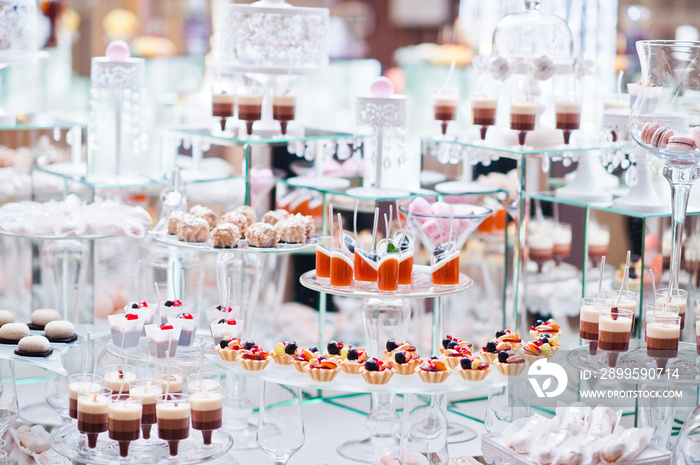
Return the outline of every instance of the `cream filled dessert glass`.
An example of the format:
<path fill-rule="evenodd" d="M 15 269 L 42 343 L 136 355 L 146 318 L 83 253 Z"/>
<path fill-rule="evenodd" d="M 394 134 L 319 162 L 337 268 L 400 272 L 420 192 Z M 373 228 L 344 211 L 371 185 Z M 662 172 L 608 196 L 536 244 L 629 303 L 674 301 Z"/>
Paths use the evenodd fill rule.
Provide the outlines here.
<path fill-rule="evenodd" d="M 108 407 L 108 426 L 109 438 L 118 442 L 121 457 L 127 457 L 130 443 L 140 438 L 141 431 L 140 429 L 141 425 L 142 409 L 141 399 L 130 397 L 124 397 L 118 394 L 113 394 L 110 398 L 110 403 Z"/>
<path fill-rule="evenodd" d="M 141 380 L 133 381 L 130 385 L 129 397 L 140 400 L 142 405 L 141 428 L 142 437 L 146 440 L 150 439 L 152 426 L 157 422 L 155 409 L 157 397 L 163 394 L 163 382 L 159 379 L 150 379 L 145 381 Z"/>
<path fill-rule="evenodd" d="M 671 297 L 669 298 L 669 288 L 661 288 L 656 290 L 655 303 L 657 307 L 666 304 L 677 305 L 679 308 L 679 315 L 681 319 L 681 330 L 685 329 L 685 321 L 688 298 L 688 292 L 682 289 L 678 289 L 671 293 Z"/>
<path fill-rule="evenodd" d="M 668 360 L 677 357 L 680 337 L 680 316 L 672 314 L 664 314 L 660 312 L 651 315 L 647 315 L 646 322 L 646 331 L 647 353 L 648 356 L 656 359 L 658 368 L 665 368 Z"/>
<path fill-rule="evenodd" d="M 253 134 L 253 125 L 255 121 L 259 121 L 262 116 L 262 107 L 264 96 L 264 90 L 260 87 L 249 87 L 242 90 L 237 96 L 238 110 L 238 118 L 246 123 L 246 132 L 249 137 Z"/>
<path fill-rule="evenodd" d="M 608 352 L 608 366 L 615 367 L 618 354 L 629 350 L 629 343 L 633 327 L 634 313 L 630 310 L 613 306 L 612 308 L 601 308 L 599 318 L 598 341 L 600 349 Z"/>
<path fill-rule="evenodd" d="M 432 100 L 434 115 L 434 119 L 441 122 L 442 135 L 446 135 L 447 128 L 450 121 L 456 120 L 457 116 L 457 111 L 459 96 L 457 88 L 440 88 L 432 90 Z"/>
<path fill-rule="evenodd" d="M 608 254 L 610 239 L 610 233 L 609 228 L 600 225 L 596 223 L 591 223 L 587 231 L 588 255 L 594 267 L 596 267 L 600 264 L 602 257 Z"/>
<path fill-rule="evenodd" d="M 79 432 L 87 435 L 89 448 L 95 448 L 96 446 L 98 435 L 108 430 L 108 410 L 112 393 L 110 389 L 102 387 L 97 393 L 80 393 L 78 397 L 77 409 L 78 411 L 78 422 L 77 427 Z"/>
<path fill-rule="evenodd" d="M 605 297 L 609 304 L 613 307 L 615 306 L 629 310 L 635 314 L 637 310 L 639 301 L 638 293 L 631 291 L 622 291 L 622 293 L 618 290 L 613 290 L 605 292 Z"/>
<path fill-rule="evenodd" d="M 580 315 L 580 338 L 589 342 L 589 353 L 593 355 L 597 354 L 599 331 L 599 316 L 602 308 L 609 311 L 611 307 L 605 299 L 600 299 L 588 297 L 581 300 Z"/>
<path fill-rule="evenodd" d="M 189 438 L 190 420 L 190 406 L 188 402 L 188 396 L 183 394 L 162 394 L 156 398 L 156 413 L 158 428 L 158 434 L 159 438 L 168 442 L 171 457 L 176 456 L 178 452 L 179 441 Z"/>
<path fill-rule="evenodd" d="M 162 389 L 163 393 L 174 393 L 179 394 L 183 392 L 184 386 L 184 381 L 183 371 L 184 373 L 183 367 L 171 366 L 169 370 L 164 366 L 153 367 L 152 378 L 162 381 Z"/>
<path fill-rule="evenodd" d="M 112 390 L 113 394 L 129 394 L 130 383 L 137 379 L 136 367 L 125 364 L 113 364 L 105 367 L 104 376 L 104 386 Z"/>
<path fill-rule="evenodd" d="M 189 395 L 204 390 L 208 391 L 218 389 L 216 388 L 221 388 L 221 375 L 213 372 L 204 372 L 203 374 L 195 373 L 187 376 L 187 390 Z"/>
<path fill-rule="evenodd" d="M 279 121 L 281 128 L 281 135 L 286 135 L 288 122 L 295 119 L 295 112 L 297 104 L 297 92 L 292 89 L 276 90 L 272 96 L 273 119 Z"/>
<path fill-rule="evenodd" d="M 234 93 L 228 92 L 212 92 L 212 116 L 218 118 L 220 122 L 221 132 L 225 131 L 226 123 L 228 118 L 233 117 L 235 108 L 235 103 L 236 97 Z"/>
<path fill-rule="evenodd" d="M 518 132 L 518 142 L 520 146 L 524 146 L 527 134 L 527 132 L 535 130 L 536 113 L 537 107 L 535 103 L 524 102 L 524 101 L 510 104 L 510 123 L 511 129 Z"/>
<path fill-rule="evenodd" d="M 480 132 L 481 140 L 485 140 L 486 133 L 489 126 L 495 125 L 497 106 L 498 102 L 497 98 L 477 93 L 471 95 L 472 120 L 473 124 L 480 127 Z"/>
<path fill-rule="evenodd" d="M 530 234 L 527 239 L 529 255 L 530 260 L 536 263 L 538 268 L 538 273 L 542 272 L 545 263 L 553 259 L 554 257 L 554 238 L 552 234 L 537 231 L 535 234 Z"/>
<path fill-rule="evenodd" d="M 571 252 L 572 236 L 571 224 L 559 223 L 554 226 L 554 234 L 553 238 L 554 242 L 553 255 L 555 261 L 558 267 L 566 258 L 568 258 Z"/>
<path fill-rule="evenodd" d="M 191 412 L 192 428 L 202 432 L 204 445 L 210 445 L 213 431 L 222 427 L 223 411 L 223 406 L 222 389 L 220 385 L 208 390 L 205 382 L 204 385 L 205 389 L 193 392 L 191 390 L 189 396 L 189 401 Z"/>
<path fill-rule="evenodd" d="M 577 101 L 564 100 L 556 102 L 555 106 L 556 118 L 556 128 L 563 130 L 564 142 L 567 146 L 570 142 L 570 136 L 572 131 L 580 128 L 581 103 Z"/>
<path fill-rule="evenodd" d="M 78 398 L 81 393 L 90 394 L 96 394 L 100 392 L 103 386 L 103 377 L 99 375 L 88 373 L 77 373 L 69 376 L 69 418 L 78 419 Z"/>

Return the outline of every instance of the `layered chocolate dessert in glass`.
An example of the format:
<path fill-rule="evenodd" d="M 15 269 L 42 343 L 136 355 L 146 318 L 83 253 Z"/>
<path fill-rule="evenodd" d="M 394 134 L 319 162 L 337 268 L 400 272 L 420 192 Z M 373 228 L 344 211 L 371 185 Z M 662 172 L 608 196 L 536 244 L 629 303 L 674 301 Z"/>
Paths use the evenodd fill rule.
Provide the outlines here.
<path fill-rule="evenodd" d="M 553 257 L 558 267 L 566 258 L 568 258 L 571 252 L 572 236 L 571 224 L 559 223 L 554 226 L 554 240 Z"/>
<path fill-rule="evenodd" d="M 665 368 L 669 359 L 677 357 L 680 337 L 680 316 L 669 312 L 658 311 L 646 317 L 646 331 L 647 355 L 655 359 L 657 363 L 657 368 Z"/>
<path fill-rule="evenodd" d="M 100 392 L 103 386 L 103 378 L 102 376 L 89 373 L 78 373 L 69 376 L 69 417 L 77 420 L 78 416 L 78 398 L 80 394 L 96 394 Z"/>
<path fill-rule="evenodd" d="M 434 119 L 441 122 L 442 135 L 446 135 L 447 127 L 450 121 L 454 121 L 457 117 L 458 98 L 458 92 L 456 88 L 441 88 L 432 90 L 432 100 L 434 115 Z"/>
<path fill-rule="evenodd" d="M 190 391 L 189 400 L 191 410 L 192 428 L 202 432 L 204 445 L 210 445 L 213 431 L 222 427 L 223 411 L 223 399 L 220 385 L 210 389 L 206 382 L 203 383 L 204 389 L 195 391 Z"/>
<path fill-rule="evenodd" d="M 118 394 L 110 396 L 110 403 L 108 409 L 108 424 L 109 438 L 118 442 L 121 457 L 127 457 L 130 443 L 140 438 L 141 428 L 142 409 L 141 400 L 133 397 L 125 397 Z"/>
<path fill-rule="evenodd" d="M 591 223 L 587 231 L 588 255 L 594 267 L 596 267 L 601 263 L 602 257 L 607 255 L 609 250 L 610 236 L 610 232 L 608 227 L 600 225 L 596 223 Z"/>
<path fill-rule="evenodd" d="M 480 134 L 481 140 L 484 140 L 489 126 L 495 125 L 498 100 L 494 97 L 487 96 L 480 94 L 472 94 L 471 100 L 472 116 L 473 125 L 480 126 Z"/>
<path fill-rule="evenodd" d="M 524 146 L 526 138 L 527 132 L 535 130 L 536 113 L 537 107 L 535 103 L 521 102 L 517 103 L 511 103 L 510 108 L 510 126 L 512 130 L 518 131 L 518 142 L 520 146 Z"/>
<path fill-rule="evenodd" d="M 538 273 L 542 272 L 545 263 L 553 259 L 554 257 L 554 240 L 553 235 L 543 232 L 539 232 L 535 234 L 528 236 L 527 242 L 528 244 L 529 258 L 537 264 Z"/>
<path fill-rule="evenodd" d="M 672 292 L 669 299 L 669 288 L 661 288 L 656 290 L 655 305 L 658 307 L 664 304 L 669 304 L 678 306 L 679 310 L 679 315 L 681 319 L 681 330 L 685 329 L 685 321 L 688 298 L 688 292 L 682 289 L 678 289 Z"/>
<path fill-rule="evenodd" d="M 597 354 L 599 327 L 599 317 L 601 308 L 605 308 L 609 310 L 611 307 L 606 303 L 605 299 L 600 299 L 588 297 L 581 300 L 580 315 L 580 338 L 589 342 L 589 352 L 591 356 Z"/>
<path fill-rule="evenodd" d="M 175 457 L 178 453 L 179 441 L 189 438 L 190 422 L 190 406 L 188 402 L 188 396 L 183 394 L 162 394 L 156 398 L 156 413 L 158 428 L 158 434 L 159 438 L 168 442 L 170 455 Z"/>
<path fill-rule="evenodd" d="M 148 440 L 151 436 L 152 425 L 156 424 L 156 397 L 163 394 L 163 385 L 162 380 L 156 379 L 150 379 L 145 381 L 140 380 L 134 381 L 130 384 L 130 397 L 134 399 L 139 399 L 142 405 L 141 430 L 143 439 Z"/>
<path fill-rule="evenodd" d="M 629 350 L 629 343 L 633 326 L 634 317 L 634 313 L 629 310 L 614 306 L 611 308 L 601 308 L 599 316 L 598 345 L 600 349 L 608 352 L 608 366 L 615 367 L 619 353 Z"/>
<path fill-rule="evenodd" d="M 235 94 L 228 92 L 219 92 L 221 93 L 212 92 L 212 116 L 219 119 L 222 133 L 225 130 L 227 119 L 234 116 L 235 110 L 235 103 L 236 99 Z"/>
<path fill-rule="evenodd" d="M 286 135 L 288 122 L 294 120 L 297 101 L 297 96 L 295 91 L 291 89 L 284 89 L 286 90 L 274 91 L 272 98 L 273 119 L 280 122 L 281 130 L 281 135 Z"/>
<path fill-rule="evenodd" d="M 581 102 L 570 101 L 560 101 L 555 103 L 556 119 L 556 128 L 563 130 L 564 142 L 567 146 L 570 142 L 570 138 L 572 130 L 576 130 L 580 128 Z"/>
<path fill-rule="evenodd" d="M 98 435 L 108 430 L 108 410 L 110 403 L 111 390 L 107 388 L 101 388 L 97 393 L 79 393 L 77 408 L 78 410 L 77 427 L 79 432 L 87 435 L 89 449 L 96 447 Z"/>
<path fill-rule="evenodd" d="M 242 90 L 237 96 L 238 110 L 238 118 L 246 123 L 246 134 L 250 137 L 253 133 L 253 125 L 255 121 L 259 121 L 262 116 L 262 107 L 264 96 L 264 91 L 262 88 L 254 87 L 250 87 Z"/>
<path fill-rule="evenodd" d="M 104 386 L 112 390 L 113 394 L 129 394 L 130 383 L 137 379 L 136 369 L 134 366 L 123 364 L 114 364 L 105 367 L 104 376 Z"/>

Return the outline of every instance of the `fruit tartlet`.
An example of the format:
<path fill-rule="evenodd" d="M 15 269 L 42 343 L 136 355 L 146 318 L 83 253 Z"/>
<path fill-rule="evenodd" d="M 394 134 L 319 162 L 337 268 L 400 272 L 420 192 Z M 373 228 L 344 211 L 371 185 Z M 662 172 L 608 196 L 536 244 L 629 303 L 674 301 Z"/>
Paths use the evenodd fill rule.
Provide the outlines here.
<path fill-rule="evenodd" d="M 450 335 L 446 335 L 446 337 L 442 341 L 442 345 L 439 350 L 441 354 L 445 355 L 448 350 L 459 348 L 462 353 L 466 353 L 467 350 L 471 356 L 473 348 L 472 344 Z"/>
<path fill-rule="evenodd" d="M 530 334 L 534 340 L 538 340 L 542 335 L 547 334 L 551 336 L 558 335 L 560 334 L 560 326 L 556 323 L 554 319 L 545 320 L 537 320 L 535 325 L 531 326 L 530 330 Z"/>
<path fill-rule="evenodd" d="M 365 361 L 364 365 L 360 368 L 359 372 L 367 383 L 377 385 L 386 384 L 391 378 L 396 371 L 393 366 L 392 361 L 388 359 L 382 359 L 370 358 Z"/>
<path fill-rule="evenodd" d="M 518 332 L 512 332 L 508 329 L 496 331 L 496 338 L 499 342 L 503 342 L 507 343 L 511 345 L 513 351 L 516 351 L 523 347 L 523 342 L 519 336 Z"/>
<path fill-rule="evenodd" d="M 415 373 L 415 369 L 422 363 L 422 360 L 416 351 L 400 350 L 392 353 L 391 358 L 396 372 L 401 375 L 411 375 Z"/>
<path fill-rule="evenodd" d="M 321 355 L 311 359 L 304 370 L 309 374 L 313 381 L 320 382 L 329 382 L 333 380 L 341 370 L 336 359 L 328 359 Z"/>
<path fill-rule="evenodd" d="M 444 361 L 440 360 L 437 357 L 433 356 L 429 359 L 425 360 L 423 364 L 422 364 L 414 370 L 425 383 L 442 383 L 448 378 L 452 370 L 447 365 Z"/>
<path fill-rule="evenodd" d="M 550 358 L 555 352 L 549 342 L 549 338 L 543 336 L 543 337 L 536 341 L 527 342 L 523 348 L 523 356 L 530 365 L 540 358 Z"/>
<path fill-rule="evenodd" d="M 271 361 L 270 353 L 258 346 L 252 341 L 247 341 L 244 345 L 243 350 L 240 351 L 238 357 L 238 361 L 241 365 L 243 369 L 250 371 L 259 371 L 264 369 Z"/>
<path fill-rule="evenodd" d="M 506 376 L 519 376 L 524 370 L 526 365 L 524 356 L 509 352 L 504 351 L 498 353 L 498 359 L 494 364 L 499 373 Z"/>
<path fill-rule="evenodd" d="M 284 342 L 280 342 L 275 346 L 271 355 L 273 359 L 277 364 L 284 365 L 291 365 L 293 362 L 293 358 L 298 348 L 297 342 L 293 341 L 289 342 L 285 341 Z"/>
<path fill-rule="evenodd" d="M 472 355 L 471 346 L 461 346 L 454 344 L 449 345 L 453 348 L 441 350 L 443 358 L 452 369 L 455 369 L 459 364 L 461 359 L 465 357 L 471 357 Z"/>
<path fill-rule="evenodd" d="M 345 348 L 345 344 L 341 341 L 337 341 L 333 340 L 328 343 L 327 346 L 326 351 L 323 355 L 328 359 L 332 358 L 336 358 L 340 362 L 342 359 L 341 351 Z"/>
<path fill-rule="evenodd" d="M 486 345 L 481 348 L 480 354 L 481 358 L 490 364 L 493 364 L 497 358 L 499 352 L 504 351 L 509 351 L 514 350 L 510 344 L 505 342 L 501 342 L 494 339 L 495 340 L 488 341 Z"/>
<path fill-rule="evenodd" d="M 392 339 L 387 341 L 386 346 L 384 353 L 388 358 L 392 358 L 392 354 L 399 351 L 405 351 L 414 352 L 416 351 L 415 347 L 406 342 L 402 342 L 396 341 Z"/>
<path fill-rule="evenodd" d="M 303 348 L 299 347 L 294 354 L 292 363 L 298 371 L 304 373 L 306 367 L 310 361 L 314 358 L 318 357 L 320 354 L 317 347 L 313 346 L 308 349 Z"/>
<path fill-rule="evenodd" d="M 345 357 L 341 360 L 340 365 L 341 370 L 349 374 L 358 374 L 361 368 L 368 357 L 365 350 L 366 349 L 350 347 L 346 352 L 345 350 L 341 353 L 345 353 Z"/>
<path fill-rule="evenodd" d="M 218 346 L 216 348 L 217 352 L 223 360 L 228 361 L 236 361 L 238 357 L 239 353 L 243 348 L 243 344 L 241 342 L 239 338 L 232 338 L 228 339 L 221 339 Z"/>
<path fill-rule="evenodd" d="M 464 379 L 468 381 L 482 381 L 491 371 L 489 363 L 476 356 L 468 356 L 460 359 L 460 360 L 455 369 L 460 375 Z"/>

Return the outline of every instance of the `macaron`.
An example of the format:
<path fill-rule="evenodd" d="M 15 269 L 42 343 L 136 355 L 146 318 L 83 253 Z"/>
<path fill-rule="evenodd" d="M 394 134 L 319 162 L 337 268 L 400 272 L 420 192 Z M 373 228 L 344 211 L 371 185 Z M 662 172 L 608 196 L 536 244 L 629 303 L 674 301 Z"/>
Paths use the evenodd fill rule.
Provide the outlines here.
<path fill-rule="evenodd" d="M 700 147 L 700 126 L 696 126 L 693 130 L 693 139 L 696 145 L 696 147 Z"/>
<path fill-rule="evenodd" d="M 695 142 L 692 137 L 678 136 L 672 136 L 669 140 L 666 149 L 670 151 L 691 151 L 695 150 L 696 146 Z"/>
<path fill-rule="evenodd" d="M 14 351 L 18 355 L 34 357 L 44 357 L 50 355 L 53 351 L 47 338 L 43 336 L 34 335 L 32 336 L 27 336 L 21 339 L 18 344 L 18 348 Z"/>
<path fill-rule="evenodd" d="M 654 133 L 661 126 L 657 123 L 652 122 L 648 122 L 643 125 L 641 135 L 642 141 L 647 144 L 650 144 Z"/>
<path fill-rule="evenodd" d="M 666 147 L 670 138 L 675 134 L 671 129 L 660 127 L 653 133 L 650 145 L 662 149 Z"/>

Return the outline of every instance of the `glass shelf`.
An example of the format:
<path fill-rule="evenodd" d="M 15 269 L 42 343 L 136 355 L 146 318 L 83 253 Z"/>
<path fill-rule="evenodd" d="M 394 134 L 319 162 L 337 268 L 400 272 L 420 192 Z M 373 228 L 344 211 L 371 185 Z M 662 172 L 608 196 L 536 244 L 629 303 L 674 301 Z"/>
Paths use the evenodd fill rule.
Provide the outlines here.
<path fill-rule="evenodd" d="M 587 208 L 629 216 L 641 218 L 649 218 L 670 216 L 670 210 L 666 213 L 643 213 L 630 211 L 613 207 L 611 202 L 587 202 L 561 198 L 556 196 L 555 192 L 550 191 L 548 192 L 541 192 L 528 194 L 529 198 L 550 202 Z M 688 214 L 696 214 L 700 213 L 700 209 L 696 208 L 688 208 Z"/>
<path fill-rule="evenodd" d="M 177 236 L 151 232 L 150 234 L 157 242 L 169 246 L 192 250 L 200 252 L 221 254 L 219 253 L 262 254 L 285 254 L 303 252 L 315 250 L 316 244 L 322 240 L 321 236 L 317 236 L 307 240 L 305 244 L 285 244 L 281 243 L 276 247 L 272 248 L 252 247 L 252 246 L 237 248 L 216 248 L 212 246 L 210 241 L 202 242 L 198 243 L 194 242 L 188 242 L 178 241 Z"/>
<path fill-rule="evenodd" d="M 78 126 L 85 128 L 88 125 L 72 121 L 52 115 L 43 113 L 36 113 L 32 114 L 23 114 L 15 115 L 15 124 L 0 124 L 0 130 L 39 130 L 44 129 L 49 130 L 57 128 L 62 129 L 69 129 Z"/>
<path fill-rule="evenodd" d="M 224 133 L 217 131 L 213 131 L 208 127 L 167 127 L 162 130 L 168 134 L 175 134 L 195 136 L 200 136 L 216 144 L 235 145 L 281 145 L 296 142 L 301 142 L 319 140 L 352 139 L 356 136 L 349 132 L 339 132 L 310 128 L 304 128 L 304 136 L 296 136 L 292 134 L 285 136 L 279 135 L 272 137 L 239 138 L 231 132 Z"/>

